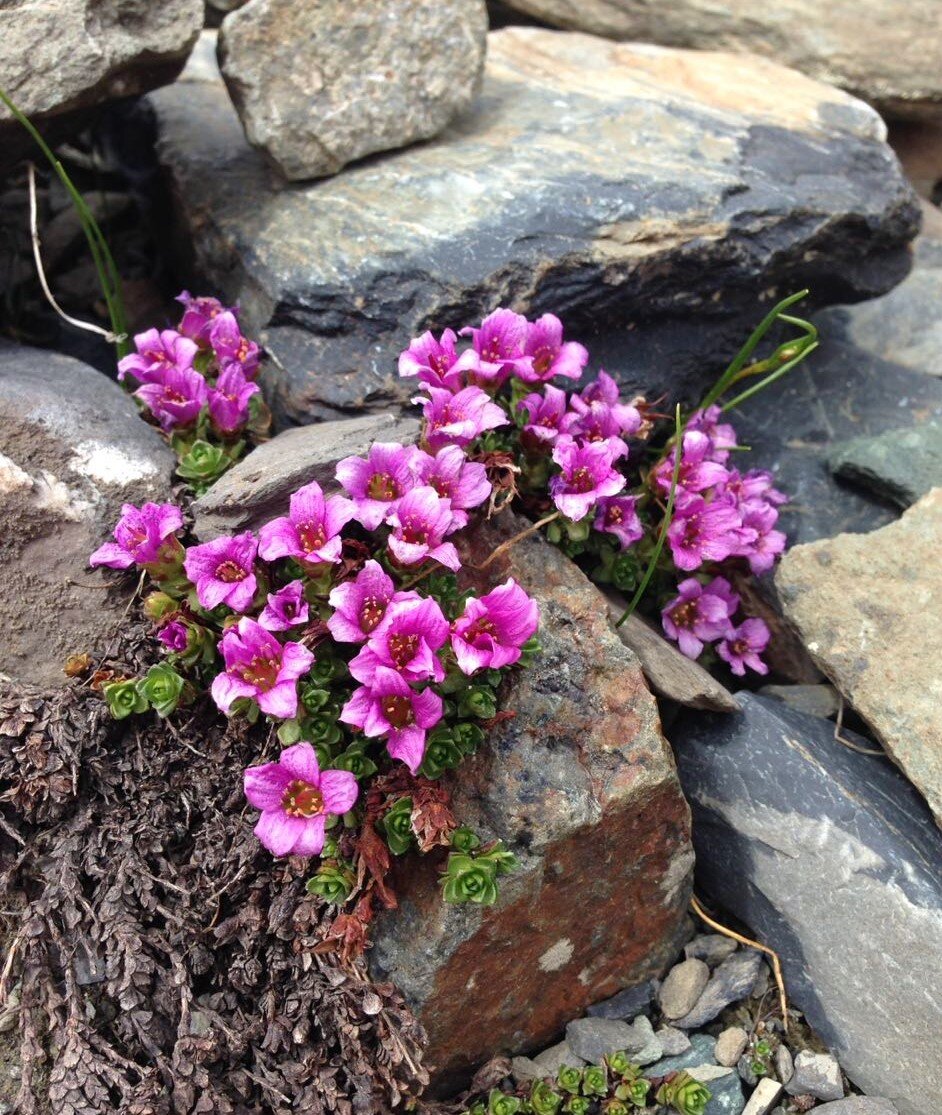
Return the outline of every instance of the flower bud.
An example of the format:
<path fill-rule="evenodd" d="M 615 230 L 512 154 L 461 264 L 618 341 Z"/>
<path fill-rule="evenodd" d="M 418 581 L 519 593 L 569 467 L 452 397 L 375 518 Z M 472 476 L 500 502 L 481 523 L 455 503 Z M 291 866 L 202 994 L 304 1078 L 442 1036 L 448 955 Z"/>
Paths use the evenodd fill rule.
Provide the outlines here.
<path fill-rule="evenodd" d="M 159 621 L 178 609 L 178 602 L 165 592 L 155 591 L 147 595 L 142 604 L 143 611 L 146 617 L 155 622 Z"/>

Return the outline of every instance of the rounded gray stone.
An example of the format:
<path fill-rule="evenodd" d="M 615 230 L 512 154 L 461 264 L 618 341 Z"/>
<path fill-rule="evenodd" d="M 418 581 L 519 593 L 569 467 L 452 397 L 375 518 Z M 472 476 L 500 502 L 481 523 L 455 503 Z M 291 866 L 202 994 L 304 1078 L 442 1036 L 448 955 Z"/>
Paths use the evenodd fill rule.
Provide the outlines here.
<path fill-rule="evenodd" d="M 721 1032 L 717 1039 L 715 1058 L 719 1065 L 730 1067 L 735 1066 L 745 1051 L 749 1040 L 746 1031 L 740 1027 L 730 1027 Z"/>
<path fill-rule="evenodd" d="M 704 961 L 692 958 L 675 965 L 668 973 L 659 991 L 658 1000 L 664 1016 L 670 1020 L 675 1020 L 688 1014 L 694 1007 L 710 980 L 710 969 Z"/>

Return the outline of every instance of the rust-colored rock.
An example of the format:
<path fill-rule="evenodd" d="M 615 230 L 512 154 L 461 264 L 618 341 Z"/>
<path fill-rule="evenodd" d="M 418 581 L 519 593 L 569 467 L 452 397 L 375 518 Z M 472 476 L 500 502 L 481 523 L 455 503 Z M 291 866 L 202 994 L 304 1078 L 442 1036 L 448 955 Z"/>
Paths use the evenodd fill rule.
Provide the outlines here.
<path fill-rule="evenodd" d="M 454 788 L 456 815 L 488 838 L 500 837 L 517 855 L 521 866 L 503 881 L 499 903 L 488 909 L 442 903 L 437 864 L 410 862 L 398 883 L 400 908 L 380 919 L 371 961 L 374 971 L 394 980 L 413 1004 L 427 1030 L 440 1090 L 460 1084 L 477 1064 L 496 1052 L 520 1052 L 545 1046 L 588 1005 L 662 972 L 680 948 L 692 869 L 688 809 L 678 783 L 672 755 L 661 734 L 655 701 L 645 684 L 637 658 L 611 630 L 604 598 L 569 560 L 542 540 L 531 536 L 493 564 L 487 573 L 495 584 L 512 574 L 540 602 L 542 655 L 515 680 L 502 701 L 517 717 L 496 727 L 478 754 L 464 765 Z M 473 560 L 479 560 L 521 523 L 508 516 L 502 530 L 490 524 L 475 534 Z"/>

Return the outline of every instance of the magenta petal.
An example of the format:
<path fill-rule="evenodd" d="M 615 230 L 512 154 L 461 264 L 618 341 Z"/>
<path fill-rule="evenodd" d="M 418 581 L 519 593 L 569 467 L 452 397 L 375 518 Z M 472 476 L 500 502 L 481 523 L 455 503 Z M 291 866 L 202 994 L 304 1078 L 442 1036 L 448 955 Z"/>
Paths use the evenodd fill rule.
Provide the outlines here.
<path fill-rule="evenodd" d="M 303 819 L 303 827 L 296 839 L 291 854 L 302 856 L 310 856 L 319 855 L 323 849 L 325 841 L 325 823 L 326 819 L 324 815 L 319 815 Z"/>
<path fill-rule="evenodd" d="M 330 813 L 342 815 L 352 809 L 359 795 L 359 788 L 356 778 L 351 772 L 338 770 L 326 770 L 321 774 L 320 787 L 326 811 Z"/>
<path fill-rule="evenodd" d="M 223 672 L 216 676 L 211 685 L 211 694 L 221 712 L 227 713 L 235 699 L 255 696 L 256 691 L 254 687 L 248 683 L 227 673 Z"/>
<path fill-rule="evenodd" d="M 258 766 L 247 768 L 244 773 L 244 790 L 246 798 L 253 807 L 262 810 L 273 810 L 280 806 L 285 787 L 291 778 L 280 763 L 272 762 Z"/>
<path fill-rule="evenodd" d="M 89 557 L 89 565 L 93 567 L 105 566 L 117 569 L 126 569 L 135 563 L 133 557 L 117 543 L 110 542 L 102 545 Z"/>
<path fill-rule="evenodd" d="M 297 713 L 298 703 L 296 680 L 292 679 L 280 682 L 268 691 L 258 693 L 257 698 L 260 709 L 268 715 L 282 719 L 293 719 Z"/>
<path fill-rule="evenodd" d="M 277 857 L 291 853 L 307 822 L 301 818 L 289 817 L 279 810 L 263 811 L 254 829 L 255 834 L 261 843 Z"/>
<path fill-rule="evenodd" d="M 315 750 L 310 743 L 302 741 L 287 748 L 282 751 L 279 762 L 292 778 L 299 779 L 313 786 L 317 786 L 320 778 L 320 771 Z"/>
<path fill-rule="evenodd" d="M 424 756 L 426 732 L 417 728 L 408 728 L 390 734 L 387 746 L 391 756 L 404 762 L 413 775 L 417 773 Z"/>

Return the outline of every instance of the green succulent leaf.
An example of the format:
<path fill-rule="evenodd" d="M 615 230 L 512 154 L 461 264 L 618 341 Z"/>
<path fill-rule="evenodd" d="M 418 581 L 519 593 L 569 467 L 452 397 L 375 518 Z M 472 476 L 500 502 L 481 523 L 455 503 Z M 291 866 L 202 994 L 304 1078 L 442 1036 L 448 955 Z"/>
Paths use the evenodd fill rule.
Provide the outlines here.
<path fill-rule="evenodd" d="M 470 686 L 459 695 L 457 710 L 459 716 L 474 717 L 480 719 L 489 719 L 495 717 L 497 710 L 497 700 L 496 695 L 490 686 L 474 684 Z"/>
<path fill-rule="evenodd" d="M 594 1096 L 601 1097 L 606 1095 L 608 1091 L 608 1074 L 606 1066 L 602 1065 L 587 1065 L 583 1071 L 582 1091 L 585 1096 Z"/>
<path fill-rule="evenodd" d="M 592 1106 L 593 1102 L 591 1098 L 578 1095 L 570 1095 L 566 1101 L 562 1109 L 567 1115 L 587 1115 Z"/>
<path fill-rule="evenodd" d="M 489 1115 L 518 1115 L 522 1107 L 522 1100 L 516 1096 L 508 1095 L 494 1088 L 489 1094 L 487 1111 Z"/>
<path fill-rule="evenodd" d="M 177 467 L 178 475 L 190 482 L 195 491 L 201 494 L 232 465 L 238 454 L 233 456 L 224 448 L 198 438 L 181 457 Z"/>
<path fill-rule="evenodd" d="M 680 1115 L 703 1115 L 711 1096 L 709 1090 L 690 1076 L 688 1072 L 681 1071 L 663 1083 L 656 1093 L 656 1103 L 671 1107 Z"/>
<path fill-rule="evenodd" d="M 480 905 L 491 905 L 497 900 L 498 890 L 496 879 L 496 869 L 493 863 L 480 861 L 467 854 L 453 852 L 449 855 L 443 880 L 443 893 L 446 901 L 453 903 L 473 902 Z"/>
<path fill-rule="evenodd" d="M 133 714 L 139 714 L 148 710 L 149 704 L 147 697 L 140 692 L 138 681 L 131 679 L 115 682 L 104 684 L 102 691 L 112 716 L 115 720 L 121 720 Z"/>
<path fill-rule="evenodd" d="M 572 1095 L 578 1095 L 581 1089 L 583 1073 L 581 1069 L 575 1067 L 563 1065 L 557 1071 L 557 1083 L 562 1090 Z"/>
<path fill-rule="evenodd" d="M 391 852 L 396 855 L 401 855 L 414 845 L 414 836 L 411 825 L 413 802 L 411 797 L 403 797 L 398 799 L 381 820 L 380 824 L 386 837 L 387 843 Z"/>
<path fill-rule="evenodd" d="M 165 718 L 175 711 L 183 695 L 185 683 L 184 678 L 167 662 L 152 666 L 143 679 L 138 682 L 138 688 L 141 695 L 154 709 L 160 717 Z"/>
<path fill-rule="evenodd" d="M 340 905 L 349 897 L 355 882 L 355 876 L 351 866 L 343 861 L 332 860 L 322 863 L 316 874 L 307 881 L 306 886 L 308 893 L 319 896 L 336 905 Z"/>
<path fill-rule="evenodd" d="M 438 729 L 429 735 L 420 771 L 423 776 L 432 779 L 438 779 L 446 770 L 457 768 L 464 757 L 464 753 L 449 730 L 445 729 Z"/>
<path fill-rule="evenodd" d="M 377 771 L 378 767 L 365 751 L 366 745 L 365 741 L 359 740 L 351 744 L 332 761 L 332 765 L 337 769 L 349 771 L 359 779 L 369 777 Z M 313 733 L 314 737 L 312 741 L 317 749 L 327 746 L 322 739 L 316 739 L 317 733 Z"/>
<path fill-rule="evenodd" d="M 537 1080 L 532 1085 L 528 1100 L 529 1105 L 535 1115 L 556 1115 L 560 1110 L 564 1097 L 559 1093 L 545 1080 Z"/>
<path fill-rule="evenodd" d="M 455 851 L 462 853 L 471 853 L 481 845 L 481 840 L 473 830 L 467 827 L 459 827 L 452 832 L 451 843 Z"/>

